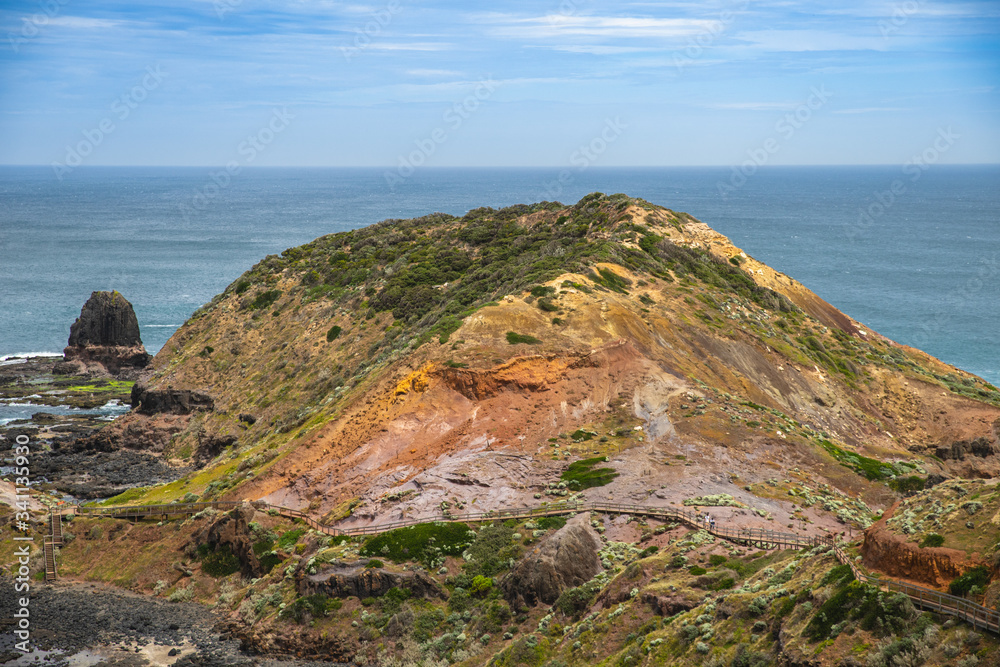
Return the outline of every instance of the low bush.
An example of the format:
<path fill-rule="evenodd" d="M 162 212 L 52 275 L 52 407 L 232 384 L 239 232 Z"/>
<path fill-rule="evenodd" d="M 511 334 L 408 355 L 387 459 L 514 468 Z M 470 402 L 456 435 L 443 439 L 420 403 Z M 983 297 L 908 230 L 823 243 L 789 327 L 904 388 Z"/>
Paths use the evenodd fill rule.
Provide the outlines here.
<path fill-rule="evenodd" d="M 460 555 L 471 542 L 468 525 L 457 523 L 427 523 L 393 530 L 370 537 L 361 548 L 360 555 L 366 557 L 375 556 L 388 559 L 398 563 L 406 561 L 428 563 L 449 555 Z"/>
<path fill-rule="evenodd" d="M 888 486 L 899 493 L 906 495 L 911 495 L 925 488 L 925 479 L 914 475 L 913 476 L 899 477 L 888 480 Z"/>
<path fill-rule="evenodd" d="M 230 575 L 240 570 L 241 566 L 240 560 L 231 550 L 228 544 L 213 548 L 207 544 L 203 544 L 198 547 L 198 554 L 201 560 L 201 568 L 204 573 L 214 577 L 222 577 Z"/>
<path fill-rule="evenodd" d="M 949 593 L 953 595 L 962 596 L 966 595 L 975 587 L 979 589 L 983 588 L 989 583 L 990 579 L 989 570 L 984 566 L 978 566 L 971 569 L 959 577 L 953 580 L 949 585 Z"/>
<path fill-rule="evenodd" d="M 545 530 L 560 529 L 566 525 L 567 521 L 566 517 L 560 516 L 548 516 L 540 518 L 537 522 L 539 529 Z"/>
<path fill-rule="evenodd" d="M 831 636 L 833 628 L 845 621 L 856 621 L 862 629 L 883 636 L 903 630 L 918 615 L 907 595 L 900 593 L 884 593 L 874 586 L 855 581 L 851 581 L 827 600 L 810 620 L 805 630 L 805 634 L 814 641 L 824 640 Z"/>
<path fill-rule="evenodd" d="M 506 332 L 506 339 L 509 344 L 538 344 L 542 342 L 541 340 L 529 335 L 523 335 L 512 331 Z"/>
<path fill-rule="evenodd" d="M 595 457 L 574 462 L 562 473 L 561 478 L 571 489 L 580 490 L 603 486 L 614 480 L 619 474 L 612 468 L 595 468 L 596 465 L 607 461 L 606 457 Z"/>
<path fill-rule="evenodd" d="M 942 535 L 934 533 L 930 533 L 923 538 L 919 545 L 922 548 L 927 548 L 940 547 L 945 543 L 945 539 Z"/>

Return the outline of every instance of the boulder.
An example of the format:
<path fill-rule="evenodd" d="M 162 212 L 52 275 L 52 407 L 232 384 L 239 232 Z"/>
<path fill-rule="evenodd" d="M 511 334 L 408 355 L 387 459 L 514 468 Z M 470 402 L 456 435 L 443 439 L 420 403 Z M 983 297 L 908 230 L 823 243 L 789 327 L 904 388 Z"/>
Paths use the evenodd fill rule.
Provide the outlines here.
<path fill-rule="evenodd" d="M 187 389 L 177 389 L 170 387 L 159 389 L 151 389 L 140 381 L 132 387 L 130 403 L 137 412 L 147 415 L 163 414 L 187 415 L 194 412 L 205 411 L 212 411 L 214 407 L 214 399 L 206 393 Z"/>
<path fill-rule="evenodd" d="M 116 375 L 130 371 L 134 372 L 148 365 L 151 357 L 145 350 L 141 340 L 138 322 L 131 303 L 118 292 L 95 291 L 84 305 L 79 316 L 71 326 L 68 345 L 64 350 L 64 361 L 55 365 L 54 372 L 64 374 L 105 371 Z"/>
<path fill-rule="evenodd" d="M 337 598 L 355 596 L 361 599 L 381 597 L 393 587 L 409 591 L 414 597 L 444 599 L 446 595 L 439 585 L 425 573 L 420 571 L 393 572 L 377 567 L 365 567 L 361 564 L 334 562 L 331 566 L 316 574 L 306 574 L 301 580 L 299 586 L 300 595 L 305 596 L 320 593 Z"/>
<path fill-rule="evenodd" d="M 580 514 L 569 521 L 565 526 L 520 560 L 501 583 L 501 587 L 512 608 L 519 609 L 532 606 L 539 603 L 552 604 L 564 590 L 578 586 L 588 581 L 603 569 L 599 555 L 601 541 L 589 525 L 587 514 Z"/>

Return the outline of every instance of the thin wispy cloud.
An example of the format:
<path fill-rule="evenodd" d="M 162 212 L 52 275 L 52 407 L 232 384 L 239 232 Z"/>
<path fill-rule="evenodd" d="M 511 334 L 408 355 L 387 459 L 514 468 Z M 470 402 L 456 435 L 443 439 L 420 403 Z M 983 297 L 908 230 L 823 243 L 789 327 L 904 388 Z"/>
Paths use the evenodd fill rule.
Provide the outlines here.
<path fill-rule="evenodd" d="M 407 150 L 456 106 L 468 118 L 434 157 L 439 165 L 460 154 L 468 161 L 553 164 L 563 162 L 610 118 L 630 126 L 600 164 L 723 163 L 759 142 L 761 125 L 803 105 L 813 90 L 824 87 L 835 95 L 774 159 L 824 163 L 829 145 L 856 152 L 856 162 L 899 162 L 942 123 L 962 128 L 963 139 L 947 160 L 1000 161 L 1000 95 L 995 54 L 1000 50 L 1000 5 L 994 0 L 823 0 L 681 0 L 598 3 L 573 0 L 538 5 L 502 0 L 480 11 L 453 0 L 427 0 L 417 4 L 379 0 L 162 0 L 153 6 L 116 0 L 41 4 L 36 0 L 11 0 L 0 7 L 0 26 L 7 37 L 0 61 L 0 162 L 50 164 L 88 133 L 157 66 L 166 73 L 161 84 L 145 96 L 88 159 L 88 164 L 224 164 L 247 132 L 259 127 L 274 107 L 288 107 L 297 120 L 260 159 L 265 164 L 363 164 Z M 498 84 L 487 100 L 475 97 L 477 86 L 487 79 Z"/>
<path fill-rule="evenodd" d="M 909 111 L 909 109 L 902 107 L 869 107 L 865 108 L 856 108 L 835 110 L 831 113 L 851 115 L 854 114 L 883 113 Z"/>
<path fill-rule="evenodd" d="M 555 14 L 532 17 L 519 17 L 502 14 L 490 14 L 483 17 L 492 24 L 491 33 L 499 36 L 532 39 L 542 39 L 566 37 L 639 38 L 675 38 L 695 35 L 722 28 L 718 20 L 679 18 L 653 18 L 597 16 L 582 16 Z"/>

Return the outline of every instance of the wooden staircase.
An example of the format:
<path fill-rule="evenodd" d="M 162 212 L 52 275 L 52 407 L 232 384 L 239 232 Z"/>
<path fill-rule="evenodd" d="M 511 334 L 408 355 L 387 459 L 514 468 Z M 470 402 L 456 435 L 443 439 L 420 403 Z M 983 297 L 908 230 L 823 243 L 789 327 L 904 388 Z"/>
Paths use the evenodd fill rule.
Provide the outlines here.
<path fill-rule="evenodd" d="M 50 529 L 50 538 L 53 543 L 58 546 L 62 546 L 63 543 L 61 521 L 61 513 L 57 512 L 52 512 L 49 517 Z"/>
<path fill-rule="evenodd" d="M 49 513 L 49 535 L 43 538 L 43 554 L 45 570 L 45 581 L 49 582 L 57 580 L 56 548 L 62 546 L 63 542 L 61 519 L 61 513 L 57 511 Z"/>
<path fill-rule="evenodd" d="M 45 581 L 50 582 L 55 581 L 57 577 L 56 561 L 55 556 L 55 545 L 48 536 L 43 539 L 43 553 L 45 569 Z"/>

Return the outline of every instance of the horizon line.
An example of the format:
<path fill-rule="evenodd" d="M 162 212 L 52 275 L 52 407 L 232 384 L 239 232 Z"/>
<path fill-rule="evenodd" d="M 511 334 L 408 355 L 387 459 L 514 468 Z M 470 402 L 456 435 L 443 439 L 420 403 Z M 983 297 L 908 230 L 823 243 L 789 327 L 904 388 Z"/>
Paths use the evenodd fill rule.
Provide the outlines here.
<path fill-rule="evenodd" d="M 240 170 L 292 169 L 346 169 L 395 170 L 398 165 L 240 165 Z M 450 165 L 422 166 L 418 170 L 471 169 L 563 169 L 577 172 L 581 171 L 579 167 L 560 165 Z M 179 165 L 130 164 L 116 164 L 112 165 L 82 165 L 73 169 L 80 170 L 116 168 L 165 169 L 226 169 L 226 164 Z M 721 164 L 621 165 L 590 166 L 585 170 L 634 169 L 707 168 L 740 168 L 739 164 Z M 899 167 L 901 163 L 803 163 L 801 164 L 785 164 L 757 165 L 756 169 L 818 167 Z M 944 167 L 979 166 L 1000 166 L 1000 162 L 964 162 L 956 163 L 935 164 L 935 168 Z M 50 164 L 28 164 L 0 163 L 0 168 L 53 168 Z"/>

